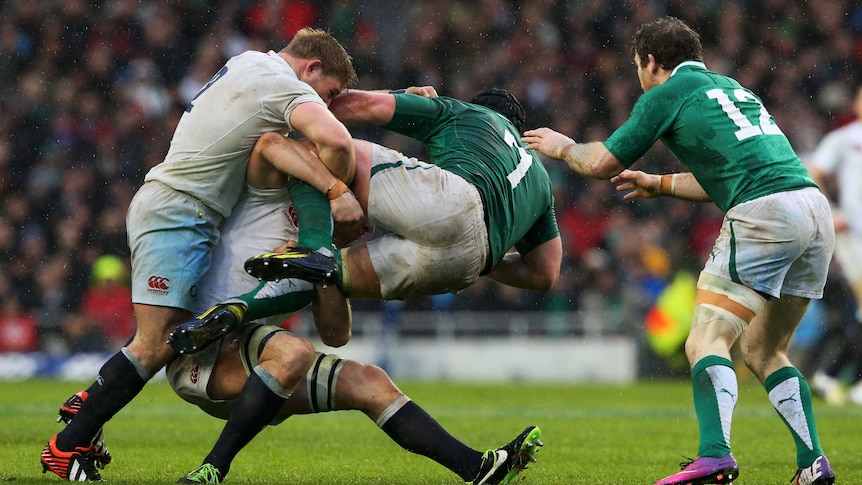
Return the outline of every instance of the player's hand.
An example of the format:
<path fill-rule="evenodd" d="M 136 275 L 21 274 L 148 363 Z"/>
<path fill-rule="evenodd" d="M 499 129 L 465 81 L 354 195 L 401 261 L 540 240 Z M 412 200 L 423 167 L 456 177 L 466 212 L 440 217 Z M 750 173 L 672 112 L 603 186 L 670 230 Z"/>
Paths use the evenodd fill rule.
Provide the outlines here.
<path fill-rule="evenodd" d="M 564 148 L 576 142 L 567 136 L 553 130 L 549 128 L 543 127 L 524 132 L 521 141 L 528 144 L 525 149 L 536 150 L 549 157 L 556 159 L 562 159 Z"/>
<path fill-rule="evenodd" d="M 405 89 L 405 93 L 410 94 L 414 94 L 422 96 L 428 98 L 434 98 L 438 97 L 436 90 L 433 86 L 422 86 L 418 87 L 416 86 L 412 86 Z"/>
<path fill-rule="evenodd" d="M 348 226 L 335 222 L 332 239 L 334 245 L 339 248 L 343 248 L 346 247 L 366 234 L 373 232 L 374 228 L 371 224 L 357 225 L 352 225 Z"/>
<path fill-rule="evenodd" d="M 367 223 L 367 218 L 360 204 L 353 193 L 348 190 L 336 198 L 330 201 L 331 210 L 334 222 L 343 225 L 345 230 L 350 230 L 354 228 L 362 231 Z"/>
<path fill-rule="evenodd" d="M 619 192 L 626 192 L 623 197 L 624 201 L 640 197 L 649 199 L 660 196 L 661 180 L 661 175 L 650 174 L 640 171 L 625 170 L 610 179 L 611 183 L 617 184 L 616 190 Z"/>
<path fill-rule="evenodd" d="M 293 240 L 287 240 L 287 241 L 278 246 L 274 248 L 272 252 L 277 253 L 283 253 L 297 246 L 297 241 Z"/>

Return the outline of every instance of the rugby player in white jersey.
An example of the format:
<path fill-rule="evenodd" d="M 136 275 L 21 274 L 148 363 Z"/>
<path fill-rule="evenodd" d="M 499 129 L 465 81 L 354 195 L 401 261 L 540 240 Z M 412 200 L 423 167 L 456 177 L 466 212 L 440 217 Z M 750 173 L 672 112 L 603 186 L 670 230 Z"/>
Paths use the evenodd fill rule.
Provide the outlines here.
<path fill-rule="evenodd" d="M 359 204 L 343 183 L 351 181 L 355 169 L 354 151 L 349 131 L 326 109 L 333 98 L 357 81 L 349 55 L 330 34 L 314 29 L 302 29 L 281 52 L 248 51 L 230 59 L 200 91 L 181 118 L 164 161 L 150 170 L 128 209 L 127 226 L 132 262 L 132 288 L 137 324 L 136 333 L 130 343 L 101 366 L 97 380 L 75 401 L 66 403 L 68 425 L 45 446 L 40 457 L 45 472 L 49 470 L 65 480 L 98 481 L 102 478 L 95 465 L 104 465 L 111 457 L 92 441 L 100 436 L 103 425 L 138 394 L 148 380 L 175 355 L 165 340 L 176 325 L 193 317 L 200 305 L 198 299 L 201 279 L 209 267 L 212 248 L 218 243 L 220 221 L 230 213 L 243 187 L 246 167 L 252 149 L 258 142 L 265 157 L 279 170 L 308 183 L 317 193 L 305 195 L 309 206 L 330 204 L 322 194 L 341 195 L 331 202 L 332 218 L 349 223 L 361 223 L 364 215 Z M 319 158 L 294 160 L 283 155 L 283 134 L 298 131 L 314 142 Z M 308 361 L 297 366 L 303 375 L 314 353 L 306 353 Z M 321 248 L 326 249 L 330 243 L 323 234 Z M 265 387 L 269 377 L 264 376 L 259 384 Z"/>
<path fill-rule="evenodd" d="M 178 483 L 220 483 L 226 476 L 237 453 L 267 425 L 275 425 L 292 415 L 344 410 L 361 410 L 398 444 L 409 451 L 429 457 L 455 473 L 464 481 L 479 484 L 509 483 L 533 458 L 519 450 L 523 445 L 534 451 L 541 445 L 538 428 L 530 426 L 505 446 L 483 452 L 472 449 L 453 437 L 435 420 L 399 390 L 384 371 L 375 366 L 319 352 L 298 386 L 295 373 L 286 373 L 281 370 L 295 365 L 294 353 L 315 355 L 310 342 L 292 335 L 278 326 L 287 316 L 282 314 L 257 320 L 195 354 L 182 354 L 167 365 L 167 373 L 171 385 L 180 396 L 212 415 L 227 420 L 224 430 L 200 467 L 180 479 Z M 246 191 L 241 194 L 233 213 L 222 223 L 222 239 L 213 252 L 213 263 L 200 289 L 201 312 L 210 304 L 234 295 L 250 292 L 282 311 L 296 311 L 313 302 L 314 320 L 323 343 L 338 347 L 349 341 L 351 330 L 349 305 L 335 285 L 323 288 L 302 280 L 292 279 L 261 283 L 243 270 L 243 263 L 249 256 L 269 251 L 287 241 L 299 241 L 303 236 L 297 232 L 294 207 L 286 190 L 284 176 L 257 154 L 256 148 L 249 165 Z M 258 400 L 250 400 L 244 389 L 251 381 L 248 376 L 262 373 L 276 381 L 269 383 L 270 392 L 257 392 Z M 357 173 L 368 173 L 369 156 L 357 156 Z M 364 146 L 356 152 L 370 153 L 370 147 Z M 300 143 L 288 140 L 303 150 Z"/>
<path fill-rule="evenodd" d="M 814 181 L 822 187 L 834 188 L 833 222 L 836 234 L 835 257 L 839 264 L 841 272 L 849 285 L 856 304 L 855 319 L 851 318 L 843 325 L 840 346 L 837 356 L 814 374 L 811 384 L 814 390 L 825 397 L 828 402 L 842 402 L 849 396 L 851 402 L 862 406 L 862 87 L 858 87 L 852 105 L 855 120 L 828 133 L 821 141 L 810 157 L 808 168 Z M 842 381 L 839 376 L 844 371 L 850 375 L 849 392 L 845 394 Z"/>

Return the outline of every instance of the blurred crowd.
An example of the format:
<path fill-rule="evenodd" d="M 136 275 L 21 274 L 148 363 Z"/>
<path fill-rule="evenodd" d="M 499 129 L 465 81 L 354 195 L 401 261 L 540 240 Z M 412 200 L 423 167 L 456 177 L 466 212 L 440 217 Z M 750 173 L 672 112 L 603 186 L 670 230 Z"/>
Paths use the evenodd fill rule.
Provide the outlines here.
<path fill-rule="evenodd" d="M 627 43 L 639 24 L 665 14 L 681 17 L 701 32 L 708 68 L 732 76 L 758 93 L 803 158 L 827 131 L 847 121 L 853 89 L 862 82 L 862 8 L 848 0 L 651 0 L 413 0 L 180 0 L 145 2 L 134 0 L 6 0 L 0 4 L 0 247 L 0 350 L 58 352 L 117 348 L 133 334 L 134 324 L 128 291 L 128 255 L 124 224 L 126 207 L 148 169 L 162 160 L 179 116 L 196 93 L 229 57 L 248 49 L 279 51 L 299 28 L 310 25 L 331 31 L 353 56 L 362 89 L 434 85 L 440 94 L 465 99 L 488 87 L 506 87 L 520 98 L 527 109 L 527 127 L 550 126 L 581 141 L 600 141 L 625 120 L 640 91 Z M 608 333 L 641 332 L 644 314 L 676 273 L 697 272 L 719 228 L 722 215 L 714 206 L 661 199 L 624 202 L 609 182 L 584 180 L 549 160 L 566 257 L 560 282 L 549 295 L 515 290 L 484 280 L 459 294 L 405 302 L 404 309 L 588 312 L 601 315 Z M 376 129 L 359 129 L 354 134 L 421 157 L 421 145 Z M 675 171 L 681 169 L 666 150 L 658 145 L 638 164 L 646 171 Z M 839 307 L 848 303 L 838 278 L 827 302 Z M 381 303 L 354 302 L 355 308 L 373 310 Z M 566 332 L 564 321 L 554 331 Z"/>

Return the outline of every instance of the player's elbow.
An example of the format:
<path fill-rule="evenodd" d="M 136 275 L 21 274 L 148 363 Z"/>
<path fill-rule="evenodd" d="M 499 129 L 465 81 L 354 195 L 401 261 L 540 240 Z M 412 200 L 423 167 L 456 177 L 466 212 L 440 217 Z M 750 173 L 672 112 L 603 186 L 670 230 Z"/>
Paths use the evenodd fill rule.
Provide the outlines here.
<path fill-rule="evenodd" d="M 330 347 L 336 348 L 341 347 L 345 345 L 350 341 L 351 336 L 349 333 L 346 335 L 331 336 L 327 338 L 322 338 L 322 342 L 326 345 Z"/>
<path fill-rule="evenodd" d="M 321 340 L 326 346 L 337 348 L 346 345 L 352 337 L 352 332 L 350 328 L 344 329 L 344 330 L 321 333 Z"/>
<path fill-rule="evenodd" d="M 559 277 L 560 271 L 559 264 L 556 268 L 552 267 L 547 268 L 544 272 L 538 275 L 535 290 L 546 292 L 552 290 L 556 284 Z"/>
<path fill-rule="evenodd" d="M 534 289 L 541 291 L 549 291 L 554 288 L 559 278 L 562 259 L 562 243 L 559 236 L 540 246 L 536 255 L 530 255 L 530 260 L 534 268 L 535 280 L 536 283 Z"/>
<path fill-rule="evenodd" d="M 611 152 L 601 143 L 590 144 L 591 148 L 590 153 L 589 173 L 584 175 L 596 179 L 609 179 L 618 174 L 625 168 Z"/>

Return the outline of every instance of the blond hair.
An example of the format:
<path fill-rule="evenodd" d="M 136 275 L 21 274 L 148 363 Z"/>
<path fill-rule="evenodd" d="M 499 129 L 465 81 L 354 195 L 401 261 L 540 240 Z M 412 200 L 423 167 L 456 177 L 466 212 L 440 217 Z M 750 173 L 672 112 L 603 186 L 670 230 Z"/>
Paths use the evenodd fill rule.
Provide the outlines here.
<path fill-rule="evenodd" d="M 333 76 L 344 84 L 344 88 L 352 88 L 357 84 L 358 79 L 352 63 L 352 58 L 343 47 L 330 33 L 320 29 L 305 27 L 297 32 L 293 39 L 280 51 L 297 58 L 304 59 L 319 59 L 322 65 L 321 67 L 324 74 Z"/>

